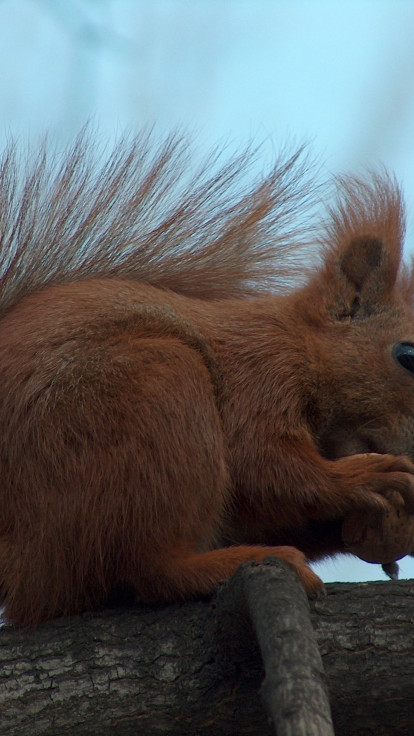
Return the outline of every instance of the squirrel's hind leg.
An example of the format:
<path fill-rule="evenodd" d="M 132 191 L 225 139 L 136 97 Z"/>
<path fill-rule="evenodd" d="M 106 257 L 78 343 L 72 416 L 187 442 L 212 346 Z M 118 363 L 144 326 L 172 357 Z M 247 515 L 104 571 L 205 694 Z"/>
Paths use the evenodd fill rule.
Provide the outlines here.
<path fill-rule="evenodd" d="M 314 596 L 323 590 L 323 584 L 321 580 L 308 565 L 304 554 L 296 548 L 289 546 L 254 546 L 241 545 L 217 549 L 202 553 L 192 553 L 184 549 L 176 550 L 164 559 L 162 567 L 158 567 L 157 571 L 153 578 L 147 580 L 144 586 L 145 592 L 142 596 L 142 583 L 137 589 L 137 599 L 149 602 L 159 602 L 190 598 L 211 593 L 217 584 L 231 577 L 243 562 L 252 561 L 261 562 L 266 558 L 272 556 L 283 560 L 291 566 L 298 576 L 310 596 Z"/>

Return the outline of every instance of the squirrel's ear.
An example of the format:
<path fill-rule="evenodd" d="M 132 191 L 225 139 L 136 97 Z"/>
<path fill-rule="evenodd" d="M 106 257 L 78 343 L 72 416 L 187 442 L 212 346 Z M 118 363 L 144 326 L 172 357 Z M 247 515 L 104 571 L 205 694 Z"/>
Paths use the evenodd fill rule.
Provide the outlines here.
<path fill-rule="evenodd" d="M 357 309 L 369 313 L 379 306 L 389 297 L 396 283 L 401 260 L 401 252 L 404 229 L 404 212 L 400 192 L 396 184 L 386 176 L 374 178 L 369 184 L 353 179 L 345 179 L 340 182 L 340 199 L 336 209 L 332 211 L 326 234 L 325 278 L 331 279 L 342 311 L 348 302 L 350 315 Z"/>
<path fill-rule="evenodd" d="M 361 300 L 379 302 L 393 289 L 397 276 L 399 260 L 395 264 L 395 259 L 391 258 L 387 246 L 377 237 L 367 235 L 354 238 L 344 252 L 340 253 L 337 264 L 340 274 L 340 279 L 344 279 L 354 287 L 355 294 L 358 294 Z"/>

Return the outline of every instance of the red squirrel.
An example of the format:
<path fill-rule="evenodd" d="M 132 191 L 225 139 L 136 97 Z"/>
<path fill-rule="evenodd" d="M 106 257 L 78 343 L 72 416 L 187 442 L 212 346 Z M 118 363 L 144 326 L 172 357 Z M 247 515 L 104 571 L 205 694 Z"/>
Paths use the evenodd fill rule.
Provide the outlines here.
<path fill-rule="evenodd" d="M 386 175 L 339 181 L 339 198 L 318 234 L 320 261 L 306 264 L 308 230 L 302 239 L 295 225 L 311 195 L 300 153 L 278 163 L 270 173 L 248 188 L 245 181 L 243 155 L 210 174 L 203 168 L 192 178 L 185 173 L 185 146 L 169 138 L 154 155 L 145 138 L 120 144 L 103 165 L 95 163 L 82 136 L 61 160 L 43 150 L 20 175 L 18 154 L 9 145 L 0 168 L 0 453 L 1 475 L 0 534 L 0 585 L 6 620 L 30 626 L 51 618 L 99 608 L 116 595 L 134 594 L 136 601 L 162 603 L 208 594 L 243 562 L 275 556 L 289 562 L 311 595 L 323 585 L 307 563 L 345 550 L 340 529 L 348 514 L 385 513 L 395 501 L 414 515 L 414 361 L 413 272 L 400 263 L 405 216 L 398 186 Z M 281 288 L 289 277 L 297 275 L 298 264 L 306 269 L 303 283 Z"/>

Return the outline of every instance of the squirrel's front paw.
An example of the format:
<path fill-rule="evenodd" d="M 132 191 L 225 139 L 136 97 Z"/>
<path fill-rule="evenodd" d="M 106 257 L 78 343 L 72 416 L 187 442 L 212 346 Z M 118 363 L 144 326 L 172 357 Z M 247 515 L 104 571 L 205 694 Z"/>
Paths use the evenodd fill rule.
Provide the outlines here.
<path fill-rule="evenodd" d="M 399 559 L 414 552 L 414 516 L 408 513 L 404 507 L 401 496 L 395 492 L 389 492 L 388 497 L 388 507 L 383 513 L 357 512 L 351 513 L 345 517 L 342 527 L 342 538 L 347 550 L 367 562 L 380 563 L 387 566 Z"/>
<path fill-rule="evenodd" d="M 374 511 L 387 513 L 390 507 L 403 508 L 408 516 L 414 513 L 414 465 L 407 457 L 368 453 L 344 457 L 336 461 L 337 466 L 352 488 L 351 494 L 355 512 L 360 513 Z M 351 508 L 346 511 L 351 513 Z"/>

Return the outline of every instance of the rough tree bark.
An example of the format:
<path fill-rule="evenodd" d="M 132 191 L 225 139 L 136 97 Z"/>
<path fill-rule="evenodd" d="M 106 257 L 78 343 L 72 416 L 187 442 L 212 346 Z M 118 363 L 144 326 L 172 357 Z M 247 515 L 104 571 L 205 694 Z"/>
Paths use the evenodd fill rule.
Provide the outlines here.
<path fill-rule="evenodd" d="M 323 736 L 332 733 L 326 708 L 324 677 L 309 621 L 305 596 L 293 573 L 278 561 L 261 566 L 249 563 L 210 600 L 163 607 L 111 609 L 100 614 L 57 620 L 30 632 L 7 627 L 0 631 L 0 733 L 5 736 L 62 736 L 66 734 L 110 736 L 179 736 L 227 736 L 249 734 L 264 736 L 274 734 L 277 719 L 278 734 Z M 326 597 L 310 603 L 311 618 L 322 655 L 330 697 L 336 736 L 369 736 L 407 736 L 414 731 L 414 583 L 410 581 L 328 585 Z"/>

